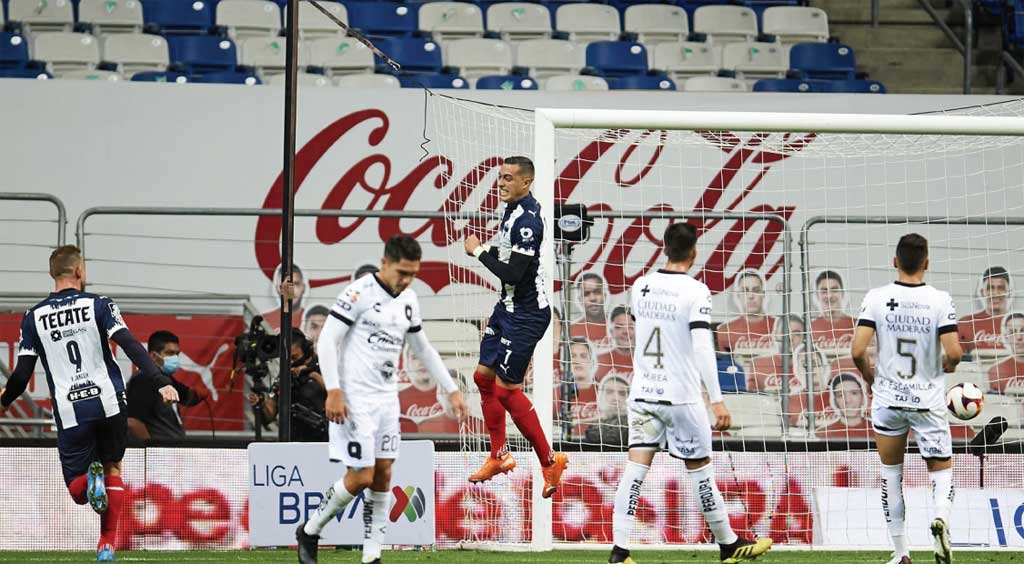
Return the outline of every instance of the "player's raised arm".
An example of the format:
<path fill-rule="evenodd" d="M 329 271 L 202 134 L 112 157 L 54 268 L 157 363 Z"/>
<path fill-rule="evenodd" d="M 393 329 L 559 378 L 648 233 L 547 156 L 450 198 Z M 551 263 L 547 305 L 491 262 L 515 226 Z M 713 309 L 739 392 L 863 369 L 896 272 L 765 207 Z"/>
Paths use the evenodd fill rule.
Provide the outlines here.
<path fill-rule="evenodd" d="M 874 369 L 871 365 L 868 353 L 868 348 L 875 335 L 876 324 L 871 306 L 871 293 L 865 296 L 861 309 L 851 348 L 851 357 L 869 387 L 874 382 Z"/>
<path fill-rule="evenodd" d="M 512 229 L 511 235 L 512 245 L 511 254 L 507 263 L 499 260 L 496 250 L 480 243 L 475 235 L 469 235 L 465 240 L 464 245 L 467 253 L 477 258 L 485 267 L 505 284 L 518 284 L 529 270 L 531 262 L 539 251 L 539 244 L 542 233 L 541 223 L 539 217 L 534 221 L 525 214 L 517 220 Z"/>
<path fill-rule="evenodd" d="M 715 419 L 714 426 L 716 430 L 723 431 L 731 428 L 731 416 L 723 402 L 723 398 L 718 378 L 718 372 L 710 323 L 711 317 L 711 295 L 709 290 L 706 295 L 695 301 L 689 317 L 689 327 L 694 355 L 694 360 L 709 398 Z"/>

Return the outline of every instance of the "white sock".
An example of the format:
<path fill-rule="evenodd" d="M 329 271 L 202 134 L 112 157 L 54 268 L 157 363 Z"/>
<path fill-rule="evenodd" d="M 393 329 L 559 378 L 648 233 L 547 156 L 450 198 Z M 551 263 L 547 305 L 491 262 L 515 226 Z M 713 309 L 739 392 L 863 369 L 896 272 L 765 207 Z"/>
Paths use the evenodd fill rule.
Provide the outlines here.
<path fill-rule="evenodd" d="M 328 489 L 322 502 L 309 518 L 304 527 L 305 533 L 311 535 L 319 535 L 320 531 L 354 498 L 356 494 L 349 493 L 344 484 L 344 477 L 342 477 L 330 488 Z"/>
<path fill-rule="evenodd" d="M 908 548 L 905 533 L 905 508 L 902 485 L 903 477 L 903 464 L 893 465 L 886 465 L 882 464 L 880 473 L 881 479 L 881 497 L 882 507 L 888 526 L 889 533 L 894 545 L 896 557 L 909 556 Z"/>
<path fill-rule="evenodd" d="M 362 563 L 369 563 L 381 557 L 381 548 L 386 534 L 391 497 L 390 491 L 379 492 L 367 489 L 368 494 L 366 498 L 363 513 L 364 531 L 363 552 Z"/>
<path fill-rule="evenodd" d="M 952 484 L 952 468 L 929 473 L 932 489 L 933 501 L 935 509 L 935 517 L 943 519 L 948 527 L 954 498 L 954 492 Z"/>
<path fill-rule="evenodd" d="M 623 549 L 629 549 L 629 540 L 633 526 L 640 496 L 640 489 L 650 467 L 631 461 L 627 461 L 616 492 L 614 504 L 613 519 L 613 543 Z"/>
<path fill-rule="evenodd" d="M 727 510 L 724 499 L 716 485 L 713 465 L 709 463 L 701 468 L 688 471 L 691 479 L 691 485 L 696 499 L 700 505 L 705 519 L 718 544 L 723 545 L 731 544 L 737 541 L 738 537 L 731 527 Z"/>

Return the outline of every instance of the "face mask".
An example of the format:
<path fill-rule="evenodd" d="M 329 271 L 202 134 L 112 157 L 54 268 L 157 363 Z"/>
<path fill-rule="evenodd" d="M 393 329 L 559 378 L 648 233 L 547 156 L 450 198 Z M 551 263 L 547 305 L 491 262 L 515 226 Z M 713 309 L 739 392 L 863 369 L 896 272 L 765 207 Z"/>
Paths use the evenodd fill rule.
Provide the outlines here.
<path fill-rule="evenodd" d="M 163 360 L 163 365 L 161 369 L 162 372 L 167 375 L 171 375 L 177 371 L 180 367 L 180 360 L 179 356 L 175 355 L 176 356 L 165 357 Z"/>

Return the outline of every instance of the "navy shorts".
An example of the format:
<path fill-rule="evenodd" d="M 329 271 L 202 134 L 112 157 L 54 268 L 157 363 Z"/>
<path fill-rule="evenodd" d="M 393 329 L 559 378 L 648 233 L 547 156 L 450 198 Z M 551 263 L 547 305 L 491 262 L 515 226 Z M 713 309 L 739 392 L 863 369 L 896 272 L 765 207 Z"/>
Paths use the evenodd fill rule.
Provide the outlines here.
<path fill-rule="evenodd" d="M 127 443 L 127 418 L 123 413 L 111 417 L 80 423 L 75 427 L 58 432 L 57 443 L 64 478 L 67 485 L 75 478 L 87 473 L 89 465 L 96 461 L 103 463 L 120 462 L 124 455 Z"/>
<path fill-rule="evenodd" d="M 494 368 L 502 381 L 512 384 L 521 384 L 524 380 L 536 345 L 544 335 L 550 322 L 551 316 L 550 308 L 539 310 L 517 311 L 513 314 L 508 313 L 500 302 L 495 307 L 490 317 L 480 347 L 480 365 Z"/>

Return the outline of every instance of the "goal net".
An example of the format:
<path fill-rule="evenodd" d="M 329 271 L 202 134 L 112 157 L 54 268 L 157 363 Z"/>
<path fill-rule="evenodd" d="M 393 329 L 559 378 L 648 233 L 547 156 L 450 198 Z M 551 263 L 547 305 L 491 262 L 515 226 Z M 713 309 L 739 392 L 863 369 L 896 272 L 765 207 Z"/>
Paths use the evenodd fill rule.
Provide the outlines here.
<path fill-rule="evenodd" d="M 634 280 L 665 263 L 658 244 L 666 226 L 679 220 L 693 224 L 700 233 L 693 275 L 711 288 L 720 383 L 734 423 L 729 431 L 715 434 L 713 463 L 736 530 L 742 536 L 769 536 L 786 545 L 887 550 L 889 542 L 879 499 L 879 463 L 871 439 L 871 392 L 848 355 L 857 315 L 865 292 L 895 279 L 892 259 L 897 238 L 912 231 L 929 238 L 929 283 L 954 295 L 966 359 L 946 383 L 973 382 L 986 392 L 984 412 L 973 421 L 953 421 L 955 502 L 951 536 L 954 545 L 1022 547 L 1024 539 L 1006 532 L 1023 500 L 1020 447 L 1024 357 L 1024 304 L 1015 300 L 1016 278 L 1024 274 L 1024 124 L 1024 103 L 1015 102 L 922 116 L 769 114 L 512 109 L 434 95 L 429 98 L 428 133 L 430 154 L 447 156 L 456 196 L 444 204 L 446 210 L 500 209 L 495 184 L 502 157 L 530 155 L 538 169 L 533 191 L 547 214 L 545 267 L 556 312 L 547 347 L 538 347 L 527 388 L 557 448 L 569 453 L 571 462 L 553 502 L 542 501 L 534 490 L 539 476 L 536 459 L 509 419 L 510 446 L 519 465 L 513 473 L 465 491 L 459 540 L 504 549 L 544 549 L 559 543 L 601 546 L 611 542 L 612 505 L 627 447 L 626 403 L 634 354 L 658 354 L 651 343 L 635 343 L 628 298 Z M 660 454 L 643 484 L 633 536 L 635 547 L 693 546 L 711 542 L 681 462 Z M 480 329 L 497 299 L 497 280 L 462 252 L 461 237 L 472 231 L 485 241 L 494 236 L 498 223 L 450 222 L 451 275 L 463 289 L 453 297 L 453 311 L 473 311 L 458 321 Z M 926 468 L 911 440 L 904 483 L 910 546 L 927 548 L 931 500 Z M 454 487 L 481 464 L 489 451 L 475 387 L 467 372 L 466 393 L 475 418 L 461 432 L 462 454 L 439 488 Z M 554 239 L 555 204 L 580 204 L 589 211 L 589 237 L 581 242 Z M 978 457 L 968 442 L 984 443 L 984 425 L 1002 416 L 1009 428 Z M 478 352 L 471 346 L 456 352 L 471 367 Z"/>

